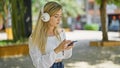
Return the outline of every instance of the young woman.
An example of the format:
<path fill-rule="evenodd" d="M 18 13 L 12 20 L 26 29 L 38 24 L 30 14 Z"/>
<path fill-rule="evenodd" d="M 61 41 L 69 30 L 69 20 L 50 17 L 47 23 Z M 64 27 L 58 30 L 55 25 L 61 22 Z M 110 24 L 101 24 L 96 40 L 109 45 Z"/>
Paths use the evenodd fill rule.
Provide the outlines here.
<path fill-rule="evenodd" d="M 55 2 L 49 2 L 45 4 L 43 8 L 42 8 L 39 16 L 38 21 L 34 30 L 29 39 L 29 51 L 33 64 L 36 68 L 64 68 L 64 66 L 62 62 L 63 59 L 66 59 L 71 57 L 72 53 L 73 44 L 70 45 L 72 46 L 68 46 L 69 42 L 70 44 L 71 42 L 70 40 L 66 40 L 65 37 L 65 33 L 62 29 L 58 28 L 58 26 L 60 22 L 62 15 L 62 6 Z"/>

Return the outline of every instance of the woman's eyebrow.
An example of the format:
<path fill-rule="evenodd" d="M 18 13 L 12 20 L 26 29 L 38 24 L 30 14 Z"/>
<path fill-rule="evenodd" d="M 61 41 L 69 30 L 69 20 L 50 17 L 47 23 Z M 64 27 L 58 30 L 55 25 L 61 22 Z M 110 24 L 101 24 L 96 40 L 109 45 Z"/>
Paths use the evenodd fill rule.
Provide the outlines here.
<path fill-rule="evenodd" d="M 58 15 L 58 16 L 63 14 L 56 14 L 54 15 Z"/>

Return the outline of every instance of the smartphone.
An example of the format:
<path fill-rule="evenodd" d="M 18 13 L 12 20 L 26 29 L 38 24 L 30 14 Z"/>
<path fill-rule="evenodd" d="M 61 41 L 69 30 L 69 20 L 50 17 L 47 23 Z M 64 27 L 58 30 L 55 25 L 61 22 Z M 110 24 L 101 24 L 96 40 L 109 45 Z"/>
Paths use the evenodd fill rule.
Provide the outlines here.
<path fill-rule="evenodd" d="M 70 46 L 75 42 L 76 42 L 78 41 L 73 41 L 69 44 L 67 45 Z"/>

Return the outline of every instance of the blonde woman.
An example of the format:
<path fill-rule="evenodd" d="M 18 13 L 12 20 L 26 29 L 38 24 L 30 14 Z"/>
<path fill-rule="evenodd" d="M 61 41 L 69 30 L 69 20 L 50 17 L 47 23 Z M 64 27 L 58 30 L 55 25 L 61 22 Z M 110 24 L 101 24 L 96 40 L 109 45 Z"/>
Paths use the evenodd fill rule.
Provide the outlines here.
<path fill-rule="evenodd" d="M 41 10 L 35 29 L 31 35 L 29 39 L 29 50 L 30 56 L 32 60 L 33 64 L 36 68 L 64 68 L 64 64 L 62 62 L 63 59 L 66 59 L 71 57 L 72 53 L 73 44 L 70 45 L 72 46 L 67 46 L 67 45 L 72 42 L 69 40 L 65 40 L 65 33 L 62 29 L 58 28 L 58 26 L 60 22 L 62 15 L 62 6 L 55 2 L 49 2 L 45 4 Z"/>

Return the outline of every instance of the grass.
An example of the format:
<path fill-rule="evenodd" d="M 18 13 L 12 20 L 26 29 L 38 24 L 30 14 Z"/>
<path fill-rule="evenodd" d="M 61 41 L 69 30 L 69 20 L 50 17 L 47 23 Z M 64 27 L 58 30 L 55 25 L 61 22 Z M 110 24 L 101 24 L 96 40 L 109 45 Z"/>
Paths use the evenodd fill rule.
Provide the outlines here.
<path fill-rule="evenodd" d="M 0 46 L 7 46 L 19 44 L 26 44 L 28 40 L 29 39 L 22 39 L 17 41 L 11 40 L 1 40 L 0 42 Z"/>

